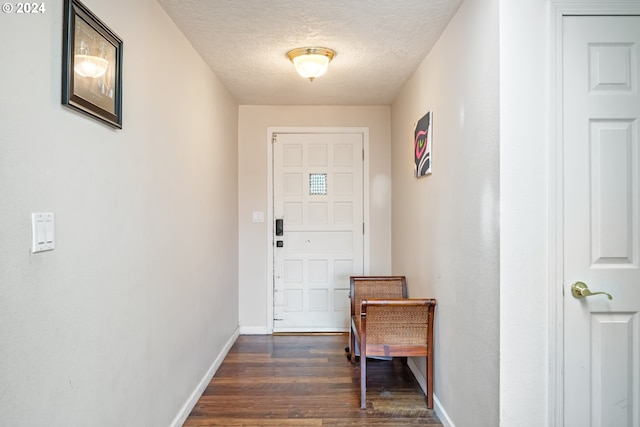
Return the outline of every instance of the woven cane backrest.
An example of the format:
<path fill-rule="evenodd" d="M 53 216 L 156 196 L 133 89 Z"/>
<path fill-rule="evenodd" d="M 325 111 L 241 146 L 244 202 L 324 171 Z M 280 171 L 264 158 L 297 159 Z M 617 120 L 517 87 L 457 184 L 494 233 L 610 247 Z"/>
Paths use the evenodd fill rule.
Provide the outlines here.
<path fill-rule="evenodd" d="M 360 319 L 361 304 L 363 299 L 398 299 L 407 297 L 406 280 L 405 276 L 353 276 L 350 278 L 351 286 L 351 314 L 356 317 L 354 319 L 359 325 Z"/>
<path fill-rule="evenodd" d="M 424 305 L 408 306 L 383 306 L 369 305 L 367 308 L 367 320 L 366 331 L 368 344 L 401 345 L 428 345 L 429 312 Z"/>

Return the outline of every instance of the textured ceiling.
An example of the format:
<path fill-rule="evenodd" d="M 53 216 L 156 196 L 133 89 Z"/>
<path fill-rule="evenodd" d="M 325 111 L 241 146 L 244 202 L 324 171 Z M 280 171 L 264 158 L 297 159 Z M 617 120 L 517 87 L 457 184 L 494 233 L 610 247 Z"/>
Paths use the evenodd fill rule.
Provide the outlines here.
<path fill-rule="evenodd" d="M 428 53 L 463 0 L 186 0 L 157 0 L 228 89 L 241 105 L 389 105 L 400 88 L 411 76 Z M 334 49 L 336 54 L 326 74 L 311 82 L 297 75 L 292 64 L 285 55 L 291 49 L 306 46 L 322 46 Z"/>

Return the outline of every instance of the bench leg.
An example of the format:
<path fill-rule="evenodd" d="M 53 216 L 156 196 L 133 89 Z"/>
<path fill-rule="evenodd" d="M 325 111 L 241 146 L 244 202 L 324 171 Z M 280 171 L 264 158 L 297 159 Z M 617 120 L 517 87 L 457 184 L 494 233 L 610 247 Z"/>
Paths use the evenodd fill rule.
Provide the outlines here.
<path fill-rule="evenodd" d="M 431 355 L 426 357 L 427 375 L 426 381 L 427 389 L 426 397 L 427 405 L 427 409 L 433 409 L 434 404 L 433 401 L 433 382 L 434 384 L 433 375 L 433 356 Z"/>
<path fill-rule="evenodd" d="M 350 352 L 349 359 L 353 365 L 355 363 L 356 356 L 355 351 L 355 335 L 351 329 L 350 334 Z"/>
<path fill-rule="evenodd" d="M 361 384 L 361 409 L 366 409 L 366 354 L 365 356 L 362 346 L 360 349 L 360 362 L 361 376 L 360 380 Z"/>

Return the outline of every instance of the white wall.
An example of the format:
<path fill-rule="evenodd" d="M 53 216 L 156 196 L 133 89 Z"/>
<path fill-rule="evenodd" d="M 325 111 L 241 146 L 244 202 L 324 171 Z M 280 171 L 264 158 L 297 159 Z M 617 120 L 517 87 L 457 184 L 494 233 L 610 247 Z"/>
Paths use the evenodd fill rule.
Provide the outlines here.
<path fill-rule="evenodd" d="M 339 107 L 285 106 L 241 106 L 239 111 L 239 132 L 238 143 L 239 171 L 239 202 L 238 215 L 240 249 L 239 253 L 240 265 L 239 279 L 240 285 L 240 322 L 243 332 L 265 333 L 267 329 L 267 223 L 252 223 L 252 211 L 264 211 L 267 218 L 267 150 L 271 148 L 267 141 L 267 127 L 369 127 L 370 157 L 369 181 L 371 197 L 370 218 L 371 265 L 371 274 L 389 274 L 391 267 L 390 245 L 391 239 L 390 210 L 390 108 L 386 106 Z"/>
<path fill-rule="evenodd" d="M 0 34 L 4 42 L 0 51 L 0 299 L 0 426 L 169 426 L 236 330 L 238 324 L 237 257 L 237 104 L 154 0 L 85 0 L 85 4 L 124 40 L 124 130 L 114 130 L 60 106 L 62 26 L 62 0 L 47 1 L 44 15 L 1 15 Z M 56 250 L 44 253 L 30 254 L 30 216 L 32 212 L 54 212 L 56 216 Z"/>
<path fill-rule="evenodd" d="M 392 273 L 407 275 L 409 297 L 437 297 L 435 333 L 435 394 L 438 414 L 447 425 L 497 427 L 499 418 L 499 121 L 498 0 L 465 1 L 413 78 L 402 89 L 392 106 L 392 192 L 393 196 L 392 225 Z M 415 123 L 428 111 L 433 111 L 433 174 L 419 179 L 413 177 L 413 131 Z M 418 360 L 418 367 L 423 376 L 425 371 L 424 360 Z"/>
<path fill-rule="evenodd" d="M 501 318 L 500 415 L 502 426 L 533 427 L 550 425 L 548 398 L 549 357 L 548 337 L 553 327 L 549 324 L 548 297 L 548 237 L 549 200 L 554 196 L 548 193 L 551 166 L 548 162 L 550 145 L 549 118 L 552 113 L 548 96 L 551 67 L 549 56 L 551 33 L 548 0 L 500 0 L 500 140 L 500 194 L 501 200 L 500 243 L 500 314 Z"/>

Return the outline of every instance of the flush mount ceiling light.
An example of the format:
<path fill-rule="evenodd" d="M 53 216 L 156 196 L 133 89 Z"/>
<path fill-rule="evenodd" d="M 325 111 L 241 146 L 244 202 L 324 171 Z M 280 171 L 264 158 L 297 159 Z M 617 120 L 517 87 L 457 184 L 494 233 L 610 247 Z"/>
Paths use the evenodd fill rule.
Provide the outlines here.
<path fill-rule="evenodd" d="M 293 63 L 297 72 L 303 77 L 307 78 L 311 81 L 324 74 L 327 70 L 329 62 L 332 60 L 336 53 L 332 49 L 321 47 L 304 47 L 291 50 L 286 55 Z"/>

